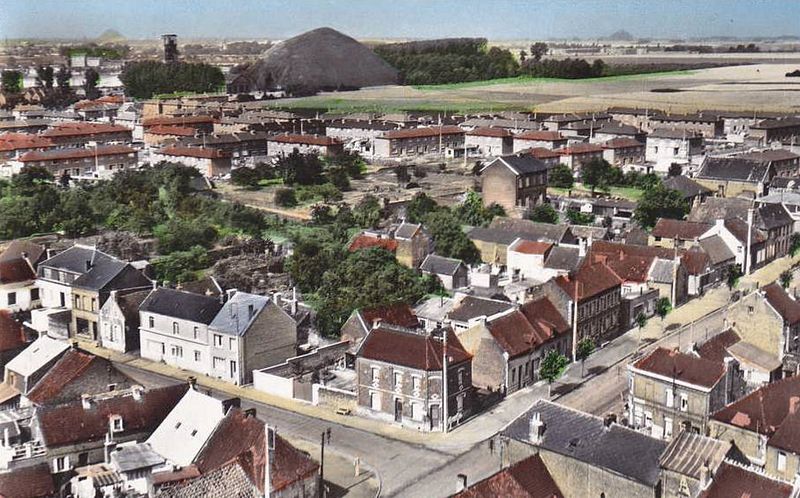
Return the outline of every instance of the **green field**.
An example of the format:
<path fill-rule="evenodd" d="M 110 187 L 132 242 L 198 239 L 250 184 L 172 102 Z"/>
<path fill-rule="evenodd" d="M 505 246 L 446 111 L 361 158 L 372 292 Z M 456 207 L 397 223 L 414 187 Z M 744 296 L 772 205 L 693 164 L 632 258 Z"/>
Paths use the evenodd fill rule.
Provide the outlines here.
<path fill-rule="evenodd" d="M 478 87 L 511 84 L 531 84 L 554 83 L 568 83 L 583 84 L 603 82 L 611 82 L 618 81 L 660 77 L 665 76 L 676 76 L 693 74 L 695 70 L 677 70 L 673 71 L 666 71 L 646 73 L 630 74 L 607 76 L 591 78 L 572 79 L 562 78 L 546 78 L 523 76 L 457 83 L 434 85 L 412 85 L 413 88 L 420 90 L 453 90 Z"/>
<path fill-rule="evenodd" d="M 409 111 L 436 112 L 477 112 L 519 110 L 528 109 L 527 105 L 493 101 L 412 100 L 405 102 L 401 100 L 389 99 L 376 100 L 339 98 L 319 96 L 277 100 L 268 107 L 288 110 L 297 109 L 320 109 L 328 111 L 347 112 L 364 112 L 387 113 Z"/>

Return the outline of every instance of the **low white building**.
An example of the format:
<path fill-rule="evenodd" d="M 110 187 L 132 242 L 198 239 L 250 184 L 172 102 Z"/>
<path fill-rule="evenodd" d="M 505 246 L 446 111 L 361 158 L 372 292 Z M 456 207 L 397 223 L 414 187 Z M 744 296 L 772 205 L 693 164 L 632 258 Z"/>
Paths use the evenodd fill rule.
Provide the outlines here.
<path fill-rule="evenodd" d="M 39 304 L 39 290 L 36 284 L 36 275 L 33 267 L 27 258 L 16 258 L 18 259 L 4 260 L 0 259 L 0 310 L 7 310 L 15 312 L 31 309 Z"/>
<path fill-rule="evenodd" d="M 685 170 L 693 164 L 698 164 L 704 152 L 703 137 L 700 133 L 694 133 L 684 130 L 658 129 L 647 135 L 645 154 L 645 160 L 649 163 L 653 163 L 655 172 L 666 175 L 672 163 L 683 165 Z"/>

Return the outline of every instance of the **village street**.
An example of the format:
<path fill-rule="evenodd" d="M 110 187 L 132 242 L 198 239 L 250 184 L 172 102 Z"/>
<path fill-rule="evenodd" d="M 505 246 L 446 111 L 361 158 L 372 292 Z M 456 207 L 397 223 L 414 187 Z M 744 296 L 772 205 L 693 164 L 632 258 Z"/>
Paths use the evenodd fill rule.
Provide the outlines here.
<path fill-rule="evenodd" d="M 239 387 L 202 376 L 196 382 L 219 397 L 240 397 L 244 408 L 256 407 L 258 417 L 277 427 L 279 433 L 318 458 L 321 433 L 331 428 L 328 458 L 337 461 L 325 475 L 341 493 L 350 491 L 350 496 L 370 496 L 379 491 L 382 496 L 391 496 L 403 491 L 403 496 L 446 496 L 454 491 L 456 474 L 466 473 L 472 483 L 495 472 L 499 462 L 484 442 L 529 408 L 536 400 L 548 397 L 548 386 L 543 382 L 512 394 L 490 410 L 446 434 L 415 432 L 352 416 L 342 416 L 304 404 L 267 396 L 249 387 Z M 611 412 L 623 416 L 624 394 L 627 384 L 627 363 L 633 356 L 637 357 L 658 346 L 685 349 L 695 342 L 704 340 L 722 331 L 725 312 L 732 295 L 726 286 L 720 286 L 676 309 L 663 320 L 652 318 L 642 330 L 634 328 L 611 342 L 588 358 L 582 370 L 580 363 L 570 365 L 562 378 L 550 386 L 551 399 L 575 408 L 599 415 Z M 90 343 L 83 343 L 83 347 L 110 358 L 122 370 L 146 385 L 162 385 L 185 380 L 190 373 L 134 356 L 115 353 L 100 349 Z M 781 272 L 798 263 L 800 257 L 780 259 L 742 279 L 740 288 L 752 288 L 776 280 Z M 360 459 L 363 473 L 356 479 L 353 464 L 356 458 Z"/>

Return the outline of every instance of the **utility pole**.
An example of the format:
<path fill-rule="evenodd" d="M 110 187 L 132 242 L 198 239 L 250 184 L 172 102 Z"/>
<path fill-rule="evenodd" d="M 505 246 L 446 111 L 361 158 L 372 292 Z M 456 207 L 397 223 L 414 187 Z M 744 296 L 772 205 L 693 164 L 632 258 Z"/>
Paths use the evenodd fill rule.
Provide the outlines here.
<path fill-rule="evenodd" d="M 321 449 L 320 460 L 319 483 L 318 496 L 321 498 L 325 498 L 326 494 L 325 490 L 324 473 L 324 461 L 326 438 L 328 443 L 330 443 L 331 430 L 330 427 L 321 433 Z"/>
<path fill-rule="evenodd" d="M 443 328 L 442 330 L 443 340 L 443 359 L 442 363 L 443 367 L 442 377 L 443 389 L 443 432 L 447 433 L 449 429 L 448 390 L 447 346 L 447 329 Z"/>

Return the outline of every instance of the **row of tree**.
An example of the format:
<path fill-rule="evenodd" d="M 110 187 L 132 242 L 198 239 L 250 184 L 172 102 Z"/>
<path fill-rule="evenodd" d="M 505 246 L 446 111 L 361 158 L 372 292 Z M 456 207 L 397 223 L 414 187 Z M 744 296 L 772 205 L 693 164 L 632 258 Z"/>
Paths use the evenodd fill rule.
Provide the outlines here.
<path fill-rule="evenodd" d="M 179 92 L 190 92 L 194 93 L 215 92 L 224 88 L 225 80 L 223 73 L 218 67 L 203 63 L 191 63 L 181 62 L 168 64 L 157 61 L 138 61 L 126 63 L 119 78 L 125 88 L 126 95 L 144 99 L 160 94 L 169 94 Z"/>

